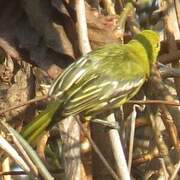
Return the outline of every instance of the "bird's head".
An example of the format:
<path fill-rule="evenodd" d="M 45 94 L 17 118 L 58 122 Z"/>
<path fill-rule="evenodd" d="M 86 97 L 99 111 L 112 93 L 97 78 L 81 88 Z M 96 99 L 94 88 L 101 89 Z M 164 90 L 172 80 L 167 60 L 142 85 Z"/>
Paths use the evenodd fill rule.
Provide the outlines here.
<path fill-rule="evenodd" d="M 151 30 L 145 30 L 140 33 L 136 35 L 135 39 L 139 41 L 144 47 L 147 52 L 148 56 L 148 58 L 150 62 L 149 62 L 151 66 L 156 63 L 156 61 L 160 48 L 160 39 L 159 35 L 155 32 Z"/>

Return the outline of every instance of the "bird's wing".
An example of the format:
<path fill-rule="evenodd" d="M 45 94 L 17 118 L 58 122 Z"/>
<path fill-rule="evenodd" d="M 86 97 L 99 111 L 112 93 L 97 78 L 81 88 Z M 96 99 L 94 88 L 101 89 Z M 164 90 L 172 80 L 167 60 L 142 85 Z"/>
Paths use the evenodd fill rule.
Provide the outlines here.
<path fill-rule="evenodd" d="M 103 62 L 106 57 L 114 56 L 112 49 L 112 47 L 117 46 L 119 49 L 120 45 L 107 45 L 103 47 L 101 47 L 99 48 L 94 51 L 93 51 L 82 57 L 77 61 L 73 63 L 67 68 L 65 70 L 55 81 L 52 85 L 49 91 L 49 95 L 53 95 L 54 96 L 59 97 L 66 91 L 68 91 L 71 86 L 76 83 L 76 84 L 83 79 L 88 81 L 92 78 L 90 74 L 89 76 L 89 72 L 96 74 L 96 71 L 99 69 L 100 61 Z M 99 55 L 99 56 L 97 55 L 98 53 Z"/>
<path fill-rule="evenodd" d="M 128 81 L 111 81 L 106 80 L 103 84 L 103 82 L 99 82 L 97 81 L 102 81 L 98 77 L 94 79 L 88 84 L 88 83 L 83 86 L 81 86 L 81 90 L 76 92 L 66 100 L 64 104 L 63 115 L 66 116 L 78 114 L 78 113 L 83 112 L 86 114 L 90 114 L 105 110 L 106 109 L 111 109 L 114 107 L 120 106 L 121 105 L 127 101 L 135 95 L 143 83 L 144 79 L 143 75 L 138 77 L 133 77 L 135 78 Z"/>
<path fill-rule="evenodd" d="M 69 86 L 70 86 L 81 76 L 82 76 L 84 71 L 80 71 L 80 66 L 84 64 L 84 59 L 86 58 L 82 57 L 80 60 L 74 63 L 73 63 L 67 68 L 66 69 L 54 82 L 50 88 L 48 94 L 50 95 L 57 96 L 55 97 L 61 96 L 63 92 L 67 90 Z"/>

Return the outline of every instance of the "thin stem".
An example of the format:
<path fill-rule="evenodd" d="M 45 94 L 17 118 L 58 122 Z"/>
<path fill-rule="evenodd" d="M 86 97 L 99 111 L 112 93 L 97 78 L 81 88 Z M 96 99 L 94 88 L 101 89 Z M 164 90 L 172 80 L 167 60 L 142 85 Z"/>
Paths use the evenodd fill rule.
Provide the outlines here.
<path fill-rule="evenodd" d="M 151 112 L 149 112 L 149 118 L 153 132 L 154 132 L 155 139 L 158 149 L 160 153 L 160 154 L 164 160 L 168 173 L 171 175 L 173 171 L 174 167 L 171 161 L 169 153 L 167 146 L 164 141 L 162 134 L 157 123 L 158 119 L 157 121 L 157 115 L 155 118 Z"/>
<path fill-rule="evenodd" d="M 5 113 L 15 109 L 21 108 L 20 107 L 32 104 L 35 104 L 37 102 L 50 99 L 56 99 L 52 96 L 41 96 L 43 97 L 35 98 L 30 100 L 25 102 L 26 103 L 22 103 L 18 105 L 14 106 L 11 107 L 0 111 L 0 115 L 6 114 Z M 145 100 L 147 101 L 141 100 L 131 100 L 125 103 L 130 104 L 162 104 L 172 106 L 180 106 L 180 103 L 172 102 L 174 101 L 158 100 Z"/>
<path fill-rule="evenodd" d="M 180 106 L 180 103 L 177 103 L 172 101 L 158 100 L 145 100 L 147 101 L 141 100 L 131 100 L 126 103 L 128 104 L 159 104 L 160 106 L 160 104 L 164 105 L 175 106 Z"/>
<path fill-rule="evenodd" d="M 33 104 L 40 101 L 46 100 L 50 97 L 46 96 L 42 96 L 42 97 L 37 98 L 27 101 L 24 103 L 18 104 L 20 105 L 13 106 L 4 110 L 2 110 L 0 111 L 0 115 L 6 114 L 5 113 L 10 111 L 21 107 L 24 106 L 28 105 Z"/>
<path fill-rule="evenodd" d="M 180 168 L 180 161 L 179 161 L 175 168 L 173 173 L 170 179 L 170 180 L 174 180 Z"/>
<path fill-rule="evenodd" d="M 129 174 L 131 171 L 132 160 L 133 152 L 134 139 L 135 129 L 135 122 L 137 114 L 136 109 L 136 105 L 134 105 L 133 110 L 131 117 L 131 127 L 130 136 L 129 149 L 128 164 Z"/>
<path fill-rule="evenodd" d="M 78 119 L 76 119 L 76 120 L 84 134 L 87 138 L 91 144 L 94 150 L 101 160 L 107 169 L 111 174 L 114 179 L 119 180 L 118 176 L 116 174 L 107 161 L 103 155 L 100 151 L 96 144 L 95 143 L 92 139 L 87 132 L 87 131 L 83 126 L 80 120 Z"/>
<path fill-rule="evenodd" d="M 114 129 L 110 129 L 108 132 L 110 139 L 111 144 L 114 156 L 116 163 L 118 175 L 119 175 L 120 179 L 126 180 L 130 180 L 130 175 L 128 169 L 127 163 L 125 157 L 124 150 L 123 152 L 122 144 L 120 138 L 120 136 L 118 130 Z M 107 121 L 111 122 L 115 122 L 115 120 L 114 113 L 112 113 L 107 117 Z"/>
<path fill-rule="evenodd" d="M 76 0 L 75 4 L 76 6 L 77 22 L 78 36 L 80 49 L 82 54 L 84 55 L 89 52 L 91 51 L 91 49 L 88 37 L 87 25 L 86 20 L 85 5 L 84 0 Z"/>

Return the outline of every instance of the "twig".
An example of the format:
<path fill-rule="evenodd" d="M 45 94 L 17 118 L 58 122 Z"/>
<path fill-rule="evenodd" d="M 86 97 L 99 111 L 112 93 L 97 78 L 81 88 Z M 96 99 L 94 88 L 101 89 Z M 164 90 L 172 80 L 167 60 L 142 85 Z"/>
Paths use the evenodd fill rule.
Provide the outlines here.
<path fill-rule="evenodd" d="M 121 13 L 119 18 L 120 18 L 118 22 L 118 24 L 121 28 L 124 23 L 125 25 L 125 23 L 127 19 L 127 18 L 134 8 L 133 4 L 131 2 L 127 2 L 129 3 L 125 4 L 125 6 L 122 12 Z"/>
<path fill-rule="evenodd" d="M 5 113 L 15 109 L 21 108 L 20 107 L 28 105 L 33 104 L 37 102 L 45 100 L 53 99 L 56 97 L 50 96 L 43 96 L 41 97 L 32 99 L 28 101 L 27 101 L 15 106 L 13 106 L 4 110 L 2 110 L 0 111 L 0 115 L 6 114 Z M 173 102 L 173 101 L 157 100 L 145 100 L 147 101 L 141 100 L 131 100 L 126 103 L 128 104 L 162 104 L 170 106 L 180 106 L 180 103 Z"/>
<path fill-rule="evenodd" d="M 161 105 L 162 103 L 162 105 L 175 106 L 180 106 L 180 103 L 173 102 L 173 101 L 159 100 L 145 100 L 147 101 L 141 100 L 131 100 L 126 103 L 128 104 L 157 104 Z"/>
<path fill-rule="evenodd" d="M 164 124 L 165 124 L 168 134 L 169 132 L 169 137 L 172 139 L 169 141 L 173 142 L 173 146 L 174 144 L 177 151 L 179 150 L 179 145 L 178 140 L 179 142 L 178 136 L 176 136 L 177 129 L 179 128 L 179 107 L 165 106 L 165 104 L 161 104 L 160 106 L 163 114 L 161 114 L 162 119 Z M 167 89 L 166 89 L 164 84 L 160 76 L 159 71 L 156 70 L 152 75 L 149 81 L 150 84 L 153 88 L 151 92 L 150 98 L 152 98 L 154 97 L 157 99 L 164 99 L 169 101 L 173 101 L 174 100 L 173 97 Z M 154 96 L 152 97 L 152 94 L 154 94 Z M 148 92 L 147 93 L 148 95 Z"/>
<path fill-rule="evenodd" d="M 110 129 L 108 132 L 110 139 L 110 140 L 112 147 L 113 152 L 116 163 L 118 175 L 119 175 L 120 179 L 126 180 L 130 180 L 130 175 L 128 169 L 127 163 L 125 157 L 125 155 L 123 151 L 122 144 L 121 142 L 119 133 L 117 129 Z M 115 120 L 114 113 L 112 113 L 107 117 L 107 121 L 111 122 L 115 122 Z"/>
<path fill-rule="evenodd" d="M 173 172 L 174 167 L 171 161 L 169 152 L 167 147 L 165 143 L 161 132 L 157 123 L 158 119 L 157 121 L 157 114 L 155 118 L 151 112 L 149 112 L 149 118 L 153 132 L 154 132 L 154 135 L 157 146 L 160 153 L 160 154 L 164 160 L 168 173 L 171 175 Z"/>
<path fill-rule="evenodd" d="M 165 180 L 168 180 L 169 174 L 168 176 L 167 170 L 165 165 L 164 160 L 163 158 L 159 158 L 160 163 L 162 167 L 163 175 L 164 173 Z"/>
<path fill-rule="evenodd" d="M 155 70 L 152 75 L 150 79 L 149 80 L 149 86 L 154 87 L 150 89 L 152 90 L 151 91 L 147 91 L 147 94 L 151 100 L 153 98 L 160 100 L 164 100 L 172 102 L 176 100 L 174 98 L 173 96 L 165 86 L 160 76 L 160 74 L 158 70 Z M 179 107 L 173 106 L 166 106 L 166 107 L 168 111 L 172 117 L 172 119 L 176 125 L 179 130 Z M 161 106 L 165 106 L 165 104 L 161 104 Z"/>
<path fill-rule="evenodd" d="M 115 15 L 116 14 L 115 9 L 115 3 L 111 0 L 103 0 L 104 4 L 106 10 L 109 15 Z"/>
<path fill-rule="evenodd" d="M 167 109 L 164 105 L 161 105 L 160 108 L 161 112 L 161 116 L 164 124 L 165 125 L 169 135 L 171 139 L 172 143 L 174 146 L 177 152 L 180 152 L 180 146 L 178 132 L 174 122 L 171 115 L 170 114 Z"/>
<path fill-rule="evenodd" d="M 91 119 L 91 122 L 99 124 L 102 126 L 110 128 L 118 129 L 119 131 L 120 128 L 118 122 L 113 122 L 115 123 L 110 122 L 100 119 L 94 118 L 96 119 Z"/>
<path fill-rule="evenodd" d="M 28 174 L 24 171 L 7 171 L 5 172 L 0 172 L 0 176 L 14 175 L 26 175 Z"/>
<path fill-rule="evenodd" d="M 75 120 L 78 122 L 78 123 L 80 127 L 84 134 L 87 138 L 91 144 L 94 150 L 97 154 L 103 163 L 114 179 L 119 180 L 118 176 L 116 174 L 107 161 L 104 157 L 102 153 L 101 153 L 99 149 L 96 145 L 94 141 L 92 139 L 87 132 L 87 131 L 83 126 L 80 120 L 78 119 Z"/>
<path fill-rule="evenodd" d="M 157 170 L 148 170 L 145 174 L 143 178 L 143 180 L 147 180 L 152 179 L 153 176 L 157 176 L 158 175 L 159 177 L 159 171 Z"/>
<path fill-rule="evenodd" d="M 177 22 L 180 30 L 180 1 L 179 0 L 175 0 L 175 8 L 176 10 Z"/>
<path fill-rule="evenodd" d="M 133 165 L 135 166 L 145 163 L 154 159 L 155 158 L 159 158 L 160 156 L 159 152 L 157 148 L 154 148 L 153 150 L 145 154 L 141 154 L 134 157 L 133 158 Z"/>
<path fill-rule="evenodd" d="M 178 26 L 176 13 L 175 9 L 175 5 L 173 0 L 166 0 L 167 6 L 166 14 L 164 18 L 165 31 L 167 35 L 167 38 L 169 46 L 169 51 L 170 53 L 174 53 L 174 51 L 178 49 L 175 39 L 179 39 L 180 37 L 180 31 Z M 180 78 L 174 78 L 175 90 L 176 88 L 177 95 L 179 99 L 180 97 Z M 172 63 L 172 67 L 177 68 L 179 68 L 180 66 L 180 62 L 177 60 Z"/>
<path fill-rule="evenodd" d="M 18 104 L 20 105 L 13 106 L 4 110 L 2 110 L 0 111 L 0 115 L 5 114 L 5 113 L 10 111 L 21 107 L 24 106 L 28 105 L 33 104 L 40 101 L 46 100 L 50 97 L 46 96 L 42 96 L 42 97 L 37 98 L 27 101 L 24 103 Z"/>
<path fill-rule="evenodd" d="M 166 68 L 162 68 L 160 69 L 160 73 L 162 78 L 176 77 L 180 77 L 180 69 L 176 68 L 172 68 L 168 67 Z"/>
<path fill-rule="evenodd" d="M 10 161 L 9 157 L 7 157 L 3 160 L 2 165 L 2 171 L 9 171 L 10 169 Z M 6 176 L 2 179 L 5 180 L 11 180 L 11 176 L 9 175 L 7 176 Z"/>
<path fill-rule="evenodd" d="M 15 47 L 12 46 L 11 43 L 10 43 L 4 39 L 5 38 L 0 37 L 0 46 L 6 53 L 6 54 L 10 55 L 13 59 L 18 60 L 22 60 L 23 58 L 22 57 Z"/>
<path fill-rule="evenodd" d="M 10 157 L 24 170 L 29 173 L 30 172 L 30 168 L 29 167 L 19 154 L 17 152 L 11 144 L 8 144 L 10 143 L 5 140 L 7 139 L 4 139 L 0 134 L 0 148 L 6 152 L 9 156 Z"/>
<path fill-rule="evenodd" d="M 85 5 L 84 0 L 76 0 L 75 2 L 77 18 L 77 22 L 78 36 L 80 49 L 82 54 L 85 55 L 87 53 L 91 51 L 91 49 L 88 37 L 87 26 L 86 20 Z"/>
<path fill-rule="evenodd" d="M 170 180 L 174 180 L 180 168 L 180 161 L 179 161 L 175 168 L 173 173 L 171 177 L 170 176 Z"/>
<path fill-rule="evenodd" d="M 123 110 L 123 106 L 122 105 L 119 109 L 119 114 L 117 119 L 116 119 L 119 126 L 120 124 L 120 132 L 119 132 L 122 145 L 123 150 L 127 149 L 126 148 L 127 143 L 126 140 L 126 124 L 125 115 Z"/>
<path fill-rule="evenodd" d="M 6 128 L 9 133 L 14 135 L 19 142 L 22 146 L 33 162 L 36 166 L 39 171 L 39 172 L 44 179 L 47 180 L 54 180 L 54 179 L 49 172 L 40 159 L 37 155 L 35 151 L 23 138 L 19 133 L 5 122 L 4 121 L 0 121 L 0 122 L 4 128 Z"/>
<path fill-rule="evenodd" d="M 130 13 L 131 15 L 131 11 L 132 12 L 134 7 L 133 7 L 132 3 L 127 3 L 125 6 L 118 19 L 118 21 L 116 26 L 119 31 L 120 29 L 120 33 L 121 37 L 120 35 L 121 38 L 123 34 L 125 29 L 125 24 L 127 19 L 129 15 Z"/>
<path fill-rule="evenodd" d="M 30 169 L 31 176 L 32 175 L 36 176 L 38 175 L 38 171 L 34 163 L 33 163 L 28 155 L 22 146 L 17 139 L 13 134 L 10 134 L 12 137 L 14 143 L 19 152 L 19 153 L 21 156 L 21 158 L 22 156 Z M 21 168 L 24 170 L 26 169 Z"/>
<path fill-rule="evenodd" d="M 136 109 L 136 105 L 133 106 L 133 111 L 131 117 L 131 129 L 130 134 L 129 147 L 128 160 L 128 164 L 129 174 L 131 171 L 132 162 L 133 152 L 134 139 L 135 129 L 135 122 L 137 114 Z"/>
<path fill-rule="evenodd" d="M 87 22 L 86 20 L 85 3 L 85 1 L 83 0 L 75 0 L 76 13 L 77 17 L 77 25 L 78 37 L 79 47 L 82 54 L 83 55 L 84 55 L 91 51 L 91 48 L 88 36 Z M 84 168 L 82 163 L 82 161 L 79 165 L 81 169 L 82 173 L 84 171 Z M 78 124 L 74 125 L 77 129 Z M 80 145 L 79 147 L 79 154 L 80 152 Z M 80 132 L 79 132 L 75 132 L 78 133 L 79 136 Z M 81 159 L 81 156 L 79 156 L 79 159 Z M 86 172 L 83 173 L 81 174 L 86 174 L 84 173 Z"/>

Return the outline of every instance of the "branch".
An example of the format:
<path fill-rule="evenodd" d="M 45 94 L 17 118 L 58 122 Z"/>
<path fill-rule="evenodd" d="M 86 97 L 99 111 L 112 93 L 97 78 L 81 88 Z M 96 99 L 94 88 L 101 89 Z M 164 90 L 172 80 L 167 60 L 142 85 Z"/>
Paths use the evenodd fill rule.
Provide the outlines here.
<path fill-rule="evenodd" d="M 161 158 L 163 158 L 166 165 L 167 170 L 170 175 L 173 173 L 174 166 L 173 165 L 171 161 L 169 152 L 167 147 L 164 141 L 163 136 L 161 132 L 157 123 L 158 121 L 158 116 L 153 116 L 153 115 L 150 111 L 149 113 L 149 120 L 151 124 L 152 130 L 153 130 L 156 143 L 161 156 L 163 157 Z"/>
<path fill-rule="evenodd" d="M 77 21 L 78 36 L 80 49 L 82 54 L 84 55 L 89 52 L 91 51 L 91 49 L 88 37 L 87 26 L 86 20 L 85 5 L 84 0 L 76 0 L 75 5 L 76 7 Z"/>
<path fill-rule="evenodd" d="M 180 168 L 180 161 L 179 161 L 175 168 L 173 173 L 170 179 L 170 180 L 174 180 L 176 176 L 177 175 Z"/>
<path fill-rule="evenodd" d="M 48 100 L 49 97 L 47 96 L 41 96 L 43 97 L 36 98 L 28 101 L 24 103 L 18 104 L 20 105 L 13 106 L 4 110 L 2 110 L 0 111 L 0 115 L 6 114 L 5 113 L 15 109 L 21 108 L 20 107 L 28 105 L 33 104 L 40 101 L 47 100 Z"/>
<path fill-rule="evenodd" d="M 11 107 L 0 111 L 0 115 L 6 114 L 5 113 L 15 109 L 17 109 L 23 106 L 24 106 L 37 103 L 37 102 L 45 100 L 52 100 L 56 98 L 52 96 L 51 97 L 49 96 L 43 96 L 38 98 L 32 99 L 24 103 L 18 104 L 20 105 L 13 106 Z M 180 103 L 172 102 L 174 101 L 158 100 L 145 100 L 147 101 L 141 100 L 131 100 L 126 103 L 127 104 L 162 104 L 170 106 L 180 106 Z"/>
<path fill-rule="evenodd" d="M 173 102 L 173 101 L 159 100 L 145 100 L 147 101 L 141 100 L 131 100 L 126 103 L 127 104 L 143 104 L 141 105 L 146 104 L 156 104 L 161 105 L 176 106 L 180 106 L 180 103 Z"/>
<path fill-rule="evenodd" d="M 178 77 L 180 77 L 180 69 L 176 68 L 165 67 L 161 68 L 160 69 L 160 73 L 162 78 Z"/>
<path fill-rule="evenodd" d="M 169 47 L 169 51 L 170 53 L 174 53 L 174 51 L 178 50 L 175 39 L 179 39 L 180 37 L 180 31 L 178 26 L 176 13 L 175 8 L 174 0 L 166 0 L 167 5 L 166 14 L 164 18 L 164 26 L 167 37 Z M 175 90 L 176 88 L 177 95 L 180 99 L 180 77 L 176 77 L 178 78 L 174 78 Z M 177 68 L 179 68 L 180 67 L 180 63 L 177 59 L 177 61 L 172 62 L 172 67 Z"/>
<path fill-rule="evenodd" d="M 129 180 L 131 179 L 130 176 L 127 164 L 125 157 L 125 156 L 122 145 L 118 130 L 116 129 L 110 129 L 108 132 L 110 139 L 111 144 L 114 156 L 116 163 L 117 171 L 120 178 L 121 179 L 125 180 Z M 115 117 L 113 112 L 112 114 L 111 114 L 107 117 L 107 121 L 111 122 L 115 122 Z"/>

